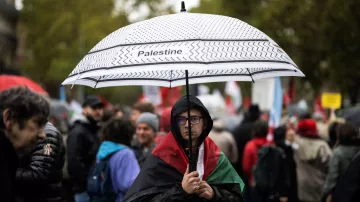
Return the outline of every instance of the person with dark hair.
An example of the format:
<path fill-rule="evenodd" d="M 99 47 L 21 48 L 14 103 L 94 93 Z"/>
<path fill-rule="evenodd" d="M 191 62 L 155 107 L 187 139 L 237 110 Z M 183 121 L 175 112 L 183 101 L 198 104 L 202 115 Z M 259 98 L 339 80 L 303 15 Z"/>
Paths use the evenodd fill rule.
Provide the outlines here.
<path fill-rule="evenodd" d="M 135 123 L 137 119 L 142 113 L 147 112 L 151 113 L 155 113 L 155 109 L 154 105 L 150 102 L 138 102 L 133 105 L 130 117 L 131 121 L 135 124 Z"/>
<path fill-rule="evenodd" d="M 130 148 L 131 141 L 134 133 L 135 129 L 129 120 L 114 118 L 105 124 L 101 132 L 101 138 L 102 142 L 96 157 L 97 161 L 98 162 L 102 160 L 108 159 L 110 168 L 110 174 L 113 188 L 116 194 L 116 202 L 122 202 L 125 195 L 128 190 L 134 181 L 140 171 L 139 165 L 136 158 L 134 152 Z M 106 198 L 111 196 L 105 196 Z"/>
<path fill-rule="evenodd" d="M 197 97 L 189 95 L 190 104 L 188 104 L 186 95 L 176 102 L 171 111 L 171 131 L 166 135 L 164 139 L 155 149 L 145 162 L 138 176 L 126 195 L 124 201 L 129 202 L 181 201 L 194 202 L 215 201 L 220 202 L 224 201 L 229 202 L 242 201 L 242 192 L 244 189 L 244 184 L 226 157 L 208 136 L 209 133 L 213 126 L 213 122 L 208 111 Z M 193 172 L 189 167 L 189 156 L 197 160 Z M 191 125 L 192 153 L 189 152 L 189 121 Z M 190 111 L 190 118 L 188 115 L 188 108 Z"/>
<path fill-rule="evenodd" d="M 62 202 L 62 189 L 61 185 L 62 175 L 62 168 L 64 164 L 65 150 L 62 137 L 59 131 L 49 122 L 45 126 L 44 133 L 46 134 L 46 138 L 36 142 L 36 148 L 28 155 L 23 156 L 20 160 L 20 165 L 16 173 L 16 183 L 15 187 L 16 191 L 16 197 L 17 201 L 28 202 L 45 202 L 49 201 L 54 202 Z"/>
<path fill-rule="evenodd" d="M 262 147 L 268 145 L 270 145 L 270 141 L 269 143 L 266 138 L 268 133 L 268 125 L 267 121 L 259 120 L 254 123 L 252 127 L 252 131 L 253 139 L 246 144 L 244 151 L 243 158 L 243 162 L 242 162 L 244 174 L 248 180 L 248 183 L 250 187 L 254 187 L 255 186 L 253 178 L 253 169 L 257 161 L 257 157 L 258 157 L 257 151 Z"/>
<path fill-rule="evenodd" d="M 243 163 L 244 150 L 246 145 L 252 138 L 252 132 L 253 124 L 258 120 L 259 120 L 261 113 L 261 111 L 258 105 L 254 104 L 250 106 L 248 110 L 245 114 L 244 119 L 232 132 L 233 135 L 237 145 L 238 153 L 238 158 L 237 162 L 234 166 L 237 172 L 240 176 L 241 178 L 245 180 L 245 183 L 247 183 L 246 177 L 244 174 L 242 163 Z"/>
<path fill-rule="evenodd" d="M 323 198 L 324 202 L 329 195 L 332 195 L 333 191 L 335 188 L 337 183 L 340 178 L 345 172 L 349 165 L 352 159 L 355 155 L 360 149 L 358 134 L 358 131 L 355 126 L 349 123 L 339 124 L 337 131 L 337 145 L 333 151 L 333 155 L 330 161 L 329 168 L 329 172 L 328 172 L 323 191 Z"/>
<path fill-rule="evenodd" d="M 38 139 L 45 139 L 45 135 L 43 132 L 44 126 L 49 115 L 49 102 L 42 96 L 33 92 L 26 88 L 11 88 L 0 93 L 0 165 L 0 196 L 2 201 L 14 201 L 14 190 L 15 176 L 18 165 L 18 154 L 25 154 L 31 151 L 34 147 Z"/>
<path fill-rule="evenodd" d="M 285 187 L 288 199 L 287 202 L 298 202 L 297 188 L 297 184 L 296 163 L 294 157 L 294 149 L 295 149 L 292 143 L 286 140 L 286 135 L 287 137 L 289 133 L 293 133 L 293 129 L 292 128 L 288 128 L 285 126 L 280 126 L 274 130 L 274 139 L 275 145 L 283 150 L 285 155 L 284 159 L 285 169 L 283 174 L 289 184 L 283 187 Z"/>
<path fill-rule="evenodd" d="M 87 178 L 91 167 L 95 161 L 96 154 L 98 150 L 100 142 L 98 135 L 98 132 L 100 128 L 100 123 L 103 117 L 103 111 L 104 105 L 100 99 L 100 98 L 94 95 L 89 95 L 91 96 L 86 97 L 82 107 L 83 112 L 82 116 L 75 117 L 73 120 L 73 124 L 70 129 L 67 141 L 67 161 L 69 178 L 70 182 L 70 186 L 72 186 L 72 190 L 75 194 L 74 199 L 76 201 L 85 201 L 89 198 L 86 192 L 87 182 Z"/>

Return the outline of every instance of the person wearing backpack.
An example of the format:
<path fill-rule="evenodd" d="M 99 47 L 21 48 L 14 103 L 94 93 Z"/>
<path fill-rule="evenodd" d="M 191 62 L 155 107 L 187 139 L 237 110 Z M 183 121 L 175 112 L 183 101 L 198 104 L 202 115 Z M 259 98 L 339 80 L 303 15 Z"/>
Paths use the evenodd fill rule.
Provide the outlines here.
<path fill-rule="evenodd" d="M 96 163 L 92 168 L 88 177 L 87 190 L 90 197 L 90 201 L 97 202 L 122 202 L 125 195 L 140 171 L 139 165 L 133 151 L 129 148 L 130 146 L 135 129 L 133 125 L 129 120 L 114 118 L 107 122 L 104 126 L 101 133 L 101 138 L 102 142 L 96 157 Z"/>
<path fill-rule="evenodd" d="M 269 145 L 272 143 L 268 142 L 266 138 L 268 133 L 268 125 L 267 121 L 259 120 L 254 123 L 252 130 L 253 139 L 246 144 L 244 152 L 243 161 L 243 169 L 244 173 L 248 180 L 249 187 L 251 194 L 251 201 L 258 202 L 254 199 L 258 197 L 257 191 L 255 187 L 254 174 L 253 172 L 256 164 L 258 160 L 258 150 L 264 146 Z"/>

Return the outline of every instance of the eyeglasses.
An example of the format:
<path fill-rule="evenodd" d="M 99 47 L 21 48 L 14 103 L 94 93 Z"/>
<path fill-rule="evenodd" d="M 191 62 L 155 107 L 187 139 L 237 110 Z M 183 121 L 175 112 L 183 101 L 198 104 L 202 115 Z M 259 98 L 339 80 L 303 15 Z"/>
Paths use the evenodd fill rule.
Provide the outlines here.
<path fill-rule="evenodd" d="M 191 116 L 190 119 L 191 124 L 198 124 L 200 123 L 200 119 L 204 117 L 196 116 Z M 188 118 L 180 116 L 178 118 L 177 116 L 177 120 L 176 118 L 178 124 L 181 125 L 185 125 L 188 120 Z"/>

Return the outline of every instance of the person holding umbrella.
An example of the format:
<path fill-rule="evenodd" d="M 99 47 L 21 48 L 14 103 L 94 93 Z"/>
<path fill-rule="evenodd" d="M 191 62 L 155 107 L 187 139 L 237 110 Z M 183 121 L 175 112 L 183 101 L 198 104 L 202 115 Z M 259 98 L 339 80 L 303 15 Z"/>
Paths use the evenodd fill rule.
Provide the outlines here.
<path fill-rule="evenodd" d="M 171 131 L 165 136 L 163 141 L 156 147 L 152 154 L 146 160 L 140 173 L 126 195 L 124 201 L 128 202 L 137 201 L 220 201 L 242 201 L 242 193 L 244 189 L 244 183 L 233 168 L 230 162 L 211 139 L 207 137 L 213 126 L 213 122 L 207 110 L 197 97 L 189 95 L 190 103 L 189 107 L 190 111 L 190 117 L 188 117 L 188 105 L 186 95 L 177 101 L 171 111 Z M 195 160 L 195 169 L 188 165 L 192 162 L 188 158 L 190 154 L 188 142 L 189 138 L 189 122 L 191 123 L 192 151 L 192 159 Z"/>

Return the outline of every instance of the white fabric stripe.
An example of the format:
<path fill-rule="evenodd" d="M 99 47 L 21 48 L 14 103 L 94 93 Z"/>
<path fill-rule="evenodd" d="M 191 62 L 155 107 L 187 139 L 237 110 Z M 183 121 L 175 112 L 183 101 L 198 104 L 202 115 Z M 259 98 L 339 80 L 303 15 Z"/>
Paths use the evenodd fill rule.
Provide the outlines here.
<path fill-rule="evenodd" d="M 199 173 L 200 181 L 202 181 L 204 173 L 204 143 L 202 143 L 200 147 L 199 152 L 197 164 L 197 172 Z"/>

